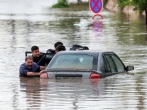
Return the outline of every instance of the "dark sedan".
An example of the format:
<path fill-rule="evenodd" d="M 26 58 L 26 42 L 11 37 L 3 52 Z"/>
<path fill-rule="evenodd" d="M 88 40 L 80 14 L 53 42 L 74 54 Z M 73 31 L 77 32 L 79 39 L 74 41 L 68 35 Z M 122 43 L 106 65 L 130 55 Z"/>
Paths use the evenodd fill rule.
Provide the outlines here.
<path fill-rule="evenodd" d="M 114 52 L 100 51 L 64 51 L 56 54 L 48 65 L 46 69 L 43 74 L 41 74 L 40 78 L 58 79 L 59 78 L 84 78 L 97 79 L 104 78 L 108 76 L 114 75 L 120 73 L 124 73 L 128 71 L 134 70 L 134 67 L 132 66 L 125 66 L 123 62 L 121 60 Z"/>

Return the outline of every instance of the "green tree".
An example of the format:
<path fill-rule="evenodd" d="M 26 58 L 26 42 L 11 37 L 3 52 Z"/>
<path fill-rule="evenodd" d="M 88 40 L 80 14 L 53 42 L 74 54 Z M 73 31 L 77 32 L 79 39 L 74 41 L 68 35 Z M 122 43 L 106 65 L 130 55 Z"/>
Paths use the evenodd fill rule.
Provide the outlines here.
<path fill-rule="evenodd" d="M 145 22 L 146 20 L 145 24 L 146 23 L 147 26 L 147 0 L 118 0 L 119 5 L 122 7 L 126 6 L 127 5 L 131 5 L 135 6 L 134 10 L 139 10 L 141 12 L 145 10 L 146 18 Z"/>

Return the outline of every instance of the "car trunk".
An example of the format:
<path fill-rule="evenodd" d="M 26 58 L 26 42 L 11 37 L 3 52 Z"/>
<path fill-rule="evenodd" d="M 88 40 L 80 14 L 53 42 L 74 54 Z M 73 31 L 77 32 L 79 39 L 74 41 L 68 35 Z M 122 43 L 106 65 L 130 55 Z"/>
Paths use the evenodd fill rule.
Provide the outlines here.
<path fill-rule="evenodd" d="M 93 71 L 89 72 L 48 72 L 48 78 L 51 79 L 53 78 L 54 80 L 54 78 L 58 79 L 62 78 L 66 79 L 67 78 L 71 78 L 80 79 L 85 78 L 89 79 L 90 75 L 92 72 Z"/>

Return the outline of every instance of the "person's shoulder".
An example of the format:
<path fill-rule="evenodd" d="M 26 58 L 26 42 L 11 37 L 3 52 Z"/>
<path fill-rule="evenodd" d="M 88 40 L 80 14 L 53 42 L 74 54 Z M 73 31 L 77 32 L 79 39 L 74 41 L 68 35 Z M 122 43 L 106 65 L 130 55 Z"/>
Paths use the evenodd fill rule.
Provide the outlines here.
<path fill-rule="evenodd" d="M 40 66 L 35 62 L 33 62 L 32 67 L 35 68 L 40 68 Z"/>
<path fill-rule="evenodd" d="M 40 58 L 44 57 L 44 54 L 40 54 L 39 58 Z"/>
<path fill-rule="evenodd" d="M 40 66 L 35 62 L 33 62 L 34 67 L 35 66 Z"/>
<path fill-rule="evenodd" d="M 33 65 L 39 65 L 35 62 L 33 62 Z"/>
<path fill-rule="evenodd" d="M 32 55 L 31 54 L 32 58 L 36 58 Z"/>
<path fill-rule="evenodd" d="M 49 49 L 45 52 L 48 53 L 55 53 L 55 50 L 53 49 Z"/>
<path fill-rule="evenodd" d="M 26 66 L 24 62 L 23 64 L 20 65 L 20 67 L 25 67 Z"/>

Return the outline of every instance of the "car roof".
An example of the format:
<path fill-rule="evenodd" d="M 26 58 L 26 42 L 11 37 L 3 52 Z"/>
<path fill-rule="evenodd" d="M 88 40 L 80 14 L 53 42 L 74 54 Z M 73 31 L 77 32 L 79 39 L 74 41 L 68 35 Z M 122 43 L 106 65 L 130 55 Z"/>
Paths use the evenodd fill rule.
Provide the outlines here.
<path fill-rule="evenodd" d="M 74 51 L 71 50 L 69 51 L 61 51 L 56 54 L 79 54 L 77 53 L 82 54 L 91 54 L 91 55 L 103 53 L 115 53 L 111 51 L 105 51 L 91 50 L 76 50 L 78 51 L 72 50 Z"/>

